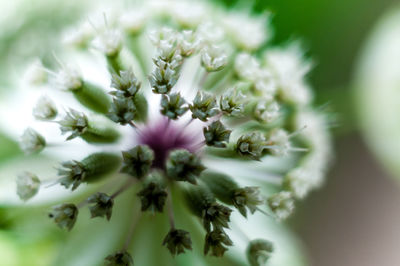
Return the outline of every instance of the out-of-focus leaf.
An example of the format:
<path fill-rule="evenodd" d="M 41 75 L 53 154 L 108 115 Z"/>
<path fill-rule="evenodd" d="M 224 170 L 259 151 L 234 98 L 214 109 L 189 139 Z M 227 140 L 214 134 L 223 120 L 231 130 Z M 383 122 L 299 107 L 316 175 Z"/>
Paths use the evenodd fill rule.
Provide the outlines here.
<path fill-rule="evenodd" d="M 18 144 L 14 141 L 4 135 L 0 133 L 0 164 L 1 164 L 7 160 L 12 158 L 16 156 L 21 154 Z"/>

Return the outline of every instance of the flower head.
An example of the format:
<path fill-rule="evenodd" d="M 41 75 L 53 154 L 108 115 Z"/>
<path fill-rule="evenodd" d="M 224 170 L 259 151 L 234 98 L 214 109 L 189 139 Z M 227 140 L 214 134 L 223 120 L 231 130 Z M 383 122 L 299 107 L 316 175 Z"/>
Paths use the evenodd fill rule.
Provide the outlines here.
<path fill-rule="evenodd" d="M 74 56 L 60 54 L 82 67 L 82 72 L 63 63 L 55 76 L 56 82 L 67 97 L 60 102 L 67 105 L 66 110 L 57 110 L 55 103 L 47 98 L 40 98 L 33 112 L 36 119 L 58 124 L 62 135 L 68 135 L 64 145 L 54 145 L 53 149 L 46 149 L 44 138 L 31 128 L 24 133 L 21 146 L 27 153 L 42 152 L 60 160 L 56 183 L 78 193 L 84 200 L 78 203 L 66 203 L 55 206 L 49 215 L 59 227 L 71 230 L 83 208 L 87 207 L 91 217 L 104 217 L 114 225 L 121 225 L 120 232 L 115 234 L 114 247 L 118 251 L 105 258 L 105 265 L 134 265 L 130 253 L 144 239 L 156 239 L 174 256 L 187 252 L 197 252 L 198 236 L 203 237 L 205 255 L 224 257 L 234 242 L 238 227 L 248 230 L 246 225 L 237 226 L 236 212 L 249 219 L 258 219 L 254 212 L 266 213 L 268 207 L 278 219 L 284 219 L 293 211 L 294 201 L 321 184 L 328 165 L 330 154 L 329 135 L 326 131 L 324 116 L 311 107 L 312 95 L 305 76 L 311 68 L 299 49 L 264 46 L 271 34 L 267 26 L 268 16 L 253 17 L 249 15 L 212 8 L 212 4 L 173 0 L 167 3 L 149 0 L 136 10 L 119 12 L 115 21 L 82 37 L 81 50 Z M 251 240 L 246 254 L 251 265 L 261 265 L 267 261 L 273 251 L 271 242 L 264 240 Z M 26 200 L 38 193 L 46 193 L 46 187 L 39 190 L 40 182 L 35 175 L 25 173 L 17 180 L 17 191 L 22 200 Z M 275 163 L 282 165 L 282 170 L 273 182 L 264 176 L 271 172 L 276 174 Z M 102 53 L 83 56 L 90 48 L 90 43 Z M 158 231 L 167 228 L 164 240 L 158 238 Z M 134 256 L 150 257 L 140 249 Z M 57 138 L 49 132 L 49 140 L 57 142 Z M 116 247 L 116 243 L 126 243 L 120 248 Z M 135 233 L 136 226 L 141 228 L 139 233 Z M 98 258 L 104 258 L 106 254 L 98 254 Z M 131 225 L 129 230 L 122 225 Z"/>

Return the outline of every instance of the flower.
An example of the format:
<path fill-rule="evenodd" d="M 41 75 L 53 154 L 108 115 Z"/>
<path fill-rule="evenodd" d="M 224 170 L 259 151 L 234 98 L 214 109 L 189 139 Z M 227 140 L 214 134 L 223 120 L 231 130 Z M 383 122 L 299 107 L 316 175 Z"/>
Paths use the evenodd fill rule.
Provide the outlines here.
<path fill-rule="evenodd" d="M 47 98 L 41 98 L 34 109 L 34 117 L 59 127 L 61 135 L 67 135 L 64 145 L 74 147 L 74 155 L 56 144 L 52 150 L 45 148 L 44 138 L 30 128 L 25 134 L 21 145 L 29 154 L 42 151 L 44 155 L 63 159 L 58 168 L 56 183 L 85 197 L 85 201 L 56 205 L 49 215 L 59 227 L 72 231 L 87 204 L 90 217 L 110 220 L 110 224 L 128 219 L 125 213 L 133 212 L 130 230 L 122 229 L 115 237 L 127 237 L 115 241 L 108 250 L 111 255 L 99 254 L 107 265 L 132 265 L 134 256 L 151 256 L 135 250 L 141 239 L 158 239 L 158 230 L 169 228 L 165 237 L 159 241 L 163 248 L 174 256 L 188 252 L 198 252 L 199 237 L 203 239 L 205 255 L 225 257 L 232 246 L 236 248 L 235 234 L 244 234 L 236 231 L 237 212 L 250 221 L 270 211 L 279 219 L 284 219 L 292 212 L 296 199 L 302 198 L 310 190 L 320 185 L 327 170 L 330 157 L 329 135 L 325 128 L 325 117 L 311 107 L 311 92 L 304 77 L 310 68 L 298 49 L 262 48 L 271 34 L 266 26 L 267 16 L 253 17 L 212 8 L 212 4 L 202 3 L 199 10 L 190 10 L 198 5 L 174 0 L 167 6 L 159 2 L 147 1 L 140 8 L 147 11 L 132 19 L 123 14 L 102 29 L 85 36 L 85 44 L 70 63 L 81 66 L 81 71 L 57 60 L 61 66 L 55 77 L 64 94 L 71 96 L 71 102 L 64 111 L 58 111 L 54 103 Z M 249 239 L 247 257 L 251 265 L 260 265 L 269 259 L 273 250 L 270 240 Z M 25 200 L 47 191 L 34 175 L 26 174 L 18 180 L 18 194 Z M 281 174 L 272 182 L 265 177 L 272 169 L 271 158 L 283 165 Z M 81 57 L 82 53 L 88 53 L 89 42 L 99 51 L 89 56 Z M 136 227 L 146 228 L 137 233 L 133 233 Z M 48 121 L 56 119 L 58 112 L 62 118 L 56 121 Z M 115 243 L 126 243 L 118 248 Z M 208 14 L 208 10 L 213 10 L 214 16 Z M 57 141 L 50 133 L 49 139 Z M 245 250 L 241 249 L 244 258 Z"/>

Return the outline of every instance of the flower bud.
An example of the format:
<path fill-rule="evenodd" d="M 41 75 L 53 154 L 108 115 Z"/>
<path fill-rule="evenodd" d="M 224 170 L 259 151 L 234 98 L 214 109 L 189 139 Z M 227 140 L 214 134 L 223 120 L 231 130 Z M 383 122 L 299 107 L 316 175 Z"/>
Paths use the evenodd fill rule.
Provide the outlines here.
<path fill-rule="evenodd" d="M 228 61 L 227 59 L 227 55 L 223 52 L 221 47 L 218 47 L 214 45 L 210 45 L 208 46 L 202 50 L 201 55 L 201 62 L 202 66 L 206 69 L 207 72 L 215 72 L 220 70 L 224 68 L 226 65 Z"/>
<path fill-rule="evenodd" d="M 153 92 L 157 94 L 166 94 L 170 92 L 177 82 L 179 74 L 176 68 L 176 63 L 174 60 L 174 64 L 169 63 L 164 61 L 160 59 L 155 59 L 154 61 L 155 67 L 153 71 L 149 77 L 149 81 Z"/>
<path fill-rule="evenodd" d="M 294 202 L 293 197 L 291 193 L 287 191 L 283 191 L 269 197 L 267 201 L 270 208 L 275 214 L 279 220 L 283 220 L 285 219 L 293 212 L 294 208 Z"/>
<path fill-rule="evenodd" d="M 41 135 L 33 129 L 31 128 L 27 128 L 24 132 L 21 138 L 20 146 L 24 153 L 30 155 L 28 154 L 38 153 L 44 149 L 46 145 L 46 142 L 43 136 Z"/>
<path fill-rule="evenodd" d="M 271 123 L 273 122 L 279 117 L 280 113 L 280 108 L 279 104 L 275 101 L 260 100 L 256 105 L 254 109 L 254 117 L 258 120 L 267 123 Z"/>
<path fill-rule="evenodd" d="M 115 253 L 110 255 L 105 258 L 105 265 L 108 266 L 133 266 L 134 264 L 133 260 L 130 254 L 126 251 L 119 251 Z"/>
<path fill-rule="evenodd" d="M 41 182 L 37 176 L 33 174 L 28 172 L 25 172 L 17 176 L 17 193 L 21 200 L 26 201 L 36 195 L 39 190 Z"/>
<path fill-rule="evenodd" d="M 244 108 L 243 99 L 246 97 L 243 95 L 235 89 L 230 89 L 221 96 L 220 101 L 220 107 L 221 111 L 231 116 L 239 116 L 243 115 Z"/>
<path fill-rule="evenodd" d="M 200 159 L 195 155 L 184 149 L 178 149 L 170 152 L 166 165 L 167 175 L 172 179 L 178 181 L 186 181 L 196 185 L 196 179 L 201 173 L 205 168 Z"/>
<path fill-rule="evenodd" d="M 131 97 L 135 96 L 141 87 L 141 84 L 136 77 L 133 72 L 132 69 L 131 69 L 124 71 L 120 71 L 119 74 L 112 74 L 112 80 L 111 87 L 117 90 L 115 91 L 110 92 L 110 94 L 116 97 L 125 98 Z"/>
<path fill-rule="evenodd" d="M 58 112 L 57 108 L 54 102 L 49 98 L 45 96 L 41 96 L 43 97 L 40 97 L 33 110 L 33 115 L 36 119 L 45 121 L 48 120 L 52 120 L 57 116 Z"/>
<path fill-rule="evenodd" d="M 192 103 L 189 107 L 192 113 L 192 118 L 196 119 L 197 118 L 202 121 L 205 122 L 209 119 L 208 118 L 212 117 L 218 114 L 219 110 L 217 109 L 217 105 L 215 97 L 211 94 L 206 92 L 198 92 Z"/>
<path fill-rule="evenodd" d="M 136 178 L 140 179 L 146 176 L 149 172 L 151 167 L 154 160 L 154 154 L 153 150 L 146 145 L 139 145 L 128 151 L 122 152 L 123 159 L 123 163 L 122 167 L 121 172 L 126 173 Z"/>
<path fill-rule="evenodd" d="M 270 257 L 274 249 L 272 243 L 266 240 L 260 239 L 256 239 L 251 241 L 248 245 L 246 252 L 247 254 L 247 258 L 251 266 L 262 266 L 266 264 Z"/>
<path fill-rule="evenodd" d="M 211 255 L 214 256 L 218 257 L 222 257 L 227 250 L 226 246 L 231 246 L 234 244 L 233 243 L 228 236 L 223 230 L 217 229 L 210 232 L 208 232 L 205 239 L 204 254 L 207 255 L 211 248 Z"/>
<path fill-rule="evenodd" d="M 143 188 L 137 195 L 140 197 L 141 201 L 141 211 L 145 211 L 149 210 L 153 212 L 155 212 L 153 211 L 162 212 L 168 195 L 166 191 L 165 186 L 161 184 L 162 183 L 157 180 L 153 180 L 151 181 L 146 183 Z"/>
<path fill-rule="evenodd" d="M 114 171 L 119 167 L 120 163 L 120 157 L 114 154 L 106 153 L 95 153 L 87 157 L 80 162 L 78 161 L 68 161 L 61 164 L 62 168 L 58 169 L 58 175 L 61 176 L 60 184 L 64 186 L 68 189 L 72 184 L 72 190 L 74 190 L 83 182 L 89 182 L 87 183 L 98 181 L 102 177 Z"/>
<path fill-rule="evenodd" d="M 236 146 L 236 151 L 241 155 L 249 158 L 255 160 L 260 160 L 263 154 L 263 152 L 265 148 L 266 140 L 264 136 L 259 132 L 254 132 L 252 133 L 248 133 L 244 135 L 241 136 L 238 140 Z"/>
<path fill-rule="evenodd" d="M 183 230 L 177 229 L 171 229 L 168 233 L 166 237 L 164 238 L 163 245 L 166 246 L 172 255 L 173 256 L 178 255 L 185 252 L 185 249 L 192 250 L 192 243 L 189 232 Z"/>
<path fill-rule="evenodd" d="M 215 147 L 220 148 L 224 148 L 226 147 L 226 143 L 229 143 L 229 139 L 231 132 L 231 130 L 227 130 L 223 124 L 218 120 L 213 122 L 207 127 L 203 128 L 203 131 L 206 145 Z"/>
<path fill-rule="evenodd" d="M 49 217 L 53 219 L 56 224 L 61 228 L 65 228 L 69 231 L 72 229 L 76 221 L 78 214 L 78 209 L 74 204 L 68 203 L 64 203 L 66 204 L 61 204 L 54 207 L 53 206 L 53 210 L 49 213 Z"/>
<path fill-rule="evenodd" d="M 227 175 L 220 173 L 205 171 L 201 176 L 201 180 L 205 182 L 214 195 L 221 201 L 226 204 L 235 206 L 240 212 L 243 216 L 247 217 L 247 207 L 252 214 L 257 210 L 257 206 L 264 202 L 260 195 L 260 191 L 258 187 L 248 187 L 240 188 L 236 182 L 232 178 Z"/>
<path fill-rule="evenodd" d="M 85 114 L 72 109 L 71 109 L 62 120 L 58 122 L 61 126 L 60 129 L 63 134 L 70 132 L 71 133 L 67 138 L 67 140 L 71 140 L 79 136 L 84 140 L 89 143 L 111 143 L 116 141 L 120 136 L 118 132 L 109 124 L 107 120 L 103 119 L 95 119 L 89 120 Z"/>
<path fill-rule="evenodd" d="M 161 106 L 161 114 L 165 115 L 166 116 L 170 119 L 176 120 L 177 119 L 188 111 L 188 107 L 183 105 L 187 104 L 186 103 L 185 99 L 179 94 L 181 93 L 171 93 L 173 94 L 166 95 L 162 95 Z"/>
<path fill-rule="evenodd" d="M 89 207 L 91 215 L 91 218 L 99 217 L 103 217 L 106 216 L 107 220 L 110 220 L 112 214 L 112 210 L 114 202 L 112 198 L 106 194 L 104 193 L 99 192 L 87 198 L 87 202 L 95 205 Z"/>

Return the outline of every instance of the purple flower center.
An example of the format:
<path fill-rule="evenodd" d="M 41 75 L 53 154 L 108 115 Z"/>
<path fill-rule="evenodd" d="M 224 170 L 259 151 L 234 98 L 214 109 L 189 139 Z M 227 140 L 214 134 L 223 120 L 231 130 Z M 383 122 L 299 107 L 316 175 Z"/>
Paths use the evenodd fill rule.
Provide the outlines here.
<path fill-rule="evenodd" d="M 174 122 L 164 118 L 152 126 L 148 126 L 142 129 L 138 139 L 139 144 L 144 144 L 149 146 L 153 150 L 155 155 L 155 159 L 153 163 L 153 167 L 162 169 L 165 167 L 165 163 L 168 157 L 170 151 L 178 149 L 185 149 L 193 153 L 197 152 L 200 149 L 198 144 L 202 141 L 199 135 L 190 131 L 187 126 L 178 125 Z"/>

